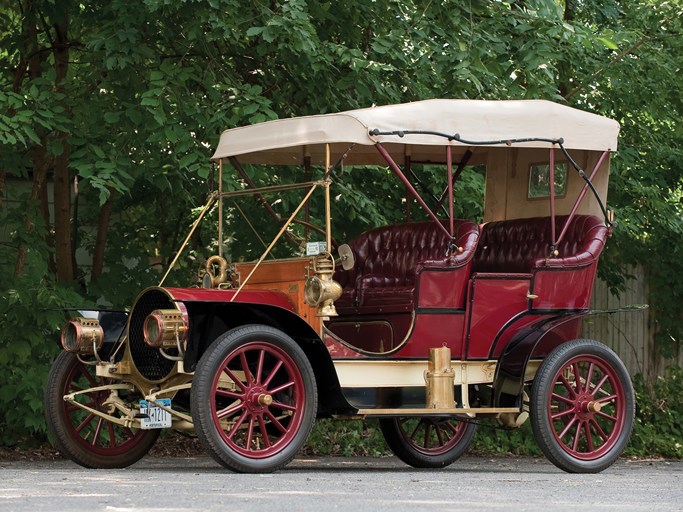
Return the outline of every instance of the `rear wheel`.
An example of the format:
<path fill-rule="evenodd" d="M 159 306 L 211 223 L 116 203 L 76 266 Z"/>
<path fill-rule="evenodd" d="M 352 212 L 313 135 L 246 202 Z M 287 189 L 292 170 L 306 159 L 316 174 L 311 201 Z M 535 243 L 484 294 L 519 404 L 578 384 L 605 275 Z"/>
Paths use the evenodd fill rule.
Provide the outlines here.
<path fill-rule="evenodd" d="M 564 471 L 575 473 L 595 473 L 603 470 L 615 462 L 627 444 L 632 428 L 635 410 L 634 392 L 628 372 L 616 354 L 606 346 L 595 341 L 579 339 L 563 344 L 551 352 L 538 369 L 532 388 L 531 421 L 535 439 L 548 459 Z"/>
<path fill-rule="evenodd" d="M 143 430 L 124 427 L 98 416 L 64 400 L 65 395 L 79 391 L 118 382 L 114 380 L 97 377 L 94 372 L 94 367 L 81 363 L 74 353 L 62 352 L 55 361 L 48 376 L 44 401 L 48 430 L 57 449 L 63 454 L 82 466 L 90 468 L 123 468 L 135 463 L 149 451 L 159 436 L 160 430 Z M 75 397 L 77 401 L 88 407 L 102 412 L 111 413 L 112 409 L 105 404 L 111 393 L 108 389 L 80 394 Z M 121 400 L 130 403 L 140 398 L 127 391 L 119 391 L 118 395 Z"/>
<path fill-rule="evenodd" d="M 442 468 L 451 464 L 464 454 L 472 441 L 477 426 L 473 423 L 458 421 L 452 418 L 412 417 L 395 418 L 381 419 L 380 426 L 385 439 L 393 453 L 406 464 L 416 468 Z"/>
<path fill-rule="evenodd" d="M 191 409 L 197 435 L 205 449 L 217 462 L 234 471 L 248 473 L 274 471 L 290 462 L 303 445 L 313 425 L 317 408 L 317 392 L 314 374 L 306 355 L 294 340 L 279 330 L 263 325 L 250 325 L 231 330 L 220 337 L 207 349 L 197 366 L 192 386 Z"/>

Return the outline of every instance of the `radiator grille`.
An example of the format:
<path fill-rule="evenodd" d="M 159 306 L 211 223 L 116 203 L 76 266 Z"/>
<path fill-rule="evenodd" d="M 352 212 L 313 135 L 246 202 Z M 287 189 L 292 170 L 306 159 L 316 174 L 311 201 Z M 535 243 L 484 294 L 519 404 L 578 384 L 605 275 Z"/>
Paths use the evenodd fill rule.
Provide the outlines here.
<path fill-rule="evenodd" d="M 157 309 L 176 309 L 175 305 L 168 295 L 161 290 L 154 289 L 147 291 L 139 297 L 131 313 L 129 329 L 129 343 L 133 361 L 139 372 L 147 379 L 155 381 L 165 378 L 173 368 L 176 362 L 167 359 L 162 356 L 158 349 L 150 347 L 144 342 L 143 327 L 145 320 L 150 313 Z M 165 351 L 170 355 L 177 355 L 176 349 Z"/>

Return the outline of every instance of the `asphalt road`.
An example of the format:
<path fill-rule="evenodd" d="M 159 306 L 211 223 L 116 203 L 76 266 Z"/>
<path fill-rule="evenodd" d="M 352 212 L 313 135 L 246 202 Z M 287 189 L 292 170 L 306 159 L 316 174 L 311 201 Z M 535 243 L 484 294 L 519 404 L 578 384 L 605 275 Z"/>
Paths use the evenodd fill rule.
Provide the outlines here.
<path fill-rule="evenodd" d="M 416 511 L 464 511 L 641 511 L 654 512 L 683 511 L 683 461 L 621 461 L 598 475 L 573 475 L 562 472 L 543 459 L 489 458 L 465 457 L 444 470 L 413 470 L 394 458 L 300 458 L 273 475 L 241 475 L 228 472 L 208 458 L 148 458 L 124 470 L 86 470 L 68 461 L 46 462 L 0 461 L 0 511 L 159 512 L 223 510 L 227 512 L 253 511 L 266 512 L 284 511 L 299 512 L 337 510 L 358 512 L 367 510 Z"/>

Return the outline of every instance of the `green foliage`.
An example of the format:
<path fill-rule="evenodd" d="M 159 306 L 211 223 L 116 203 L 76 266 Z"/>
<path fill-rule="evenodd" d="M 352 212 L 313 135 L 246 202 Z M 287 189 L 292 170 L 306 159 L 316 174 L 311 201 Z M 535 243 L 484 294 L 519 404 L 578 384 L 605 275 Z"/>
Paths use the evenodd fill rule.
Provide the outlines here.
<path fill-rule="evenodd" d="M 4 375 L 0 393 L 0 446 L 26 445 L 40 442 L 45 439 L 46 428 L 44 423 L 42 398 L 47 375 L 53 359 L 60 351 L 58 330 L 64 322 L 63 308 L 70 308 L 83 302 L 76 292 L 66 289 L 58 289 L 45 282 L 37 285 L 31 278 L 15 282 L 15 287 L 0 289 L 0 374 Z"/>
<path fill-rule="evenodd" d="M 391 454 L 385 443 L 380 429 L 376 421 L 344 420 L 323 419 L 316 422 L 303 450 L 305 454 L 312 455 L 341 456 L 382 456 Z"/>
<path fill-rule="evenodd" d="M 485 421 L 477 431 L 471 449 L 472 453 L 477 453 L 489 455 L 495 455 L 508 454 L 534 456 L 541 456 L 542 453 L 533 436 L 531 425 L 529 421 L 525 422 L 519 429 L 507 429 L 501 428 L 492 421 Z"/>
<path fill-rule="evenodd" d="M 683 53 L 681 2 L 606 0 L 595 2 L 543 0 L 510 1 L 396 0 L 345 2 L 293 0 L 268 2 L 143 0 L 134 7 L 126 0 L 0 2 L 0 178 L 0 236 L 0 287 L 3 335 L 0 356 L 15 380 L 1 392 L 21 404 L 31 404 L 49 358 L 38 343 L 58 321 L 42 308 L 97 303 L 126 308 L 141 288 L 155 284 L 201 209 L 216 173 L 208 160 L 222 130 L 265 120 L 437 97 L 552 99 L 615 118 L 622 124 L 620 150 L 613 162 L 609 196 L 620 223 L 605 252 L 600 272 L 615 289 L 624 288 L 626 264 L 643 263 L 648 269 L 658 348 L 665 355 L 676 353 L 683 335 L 680 313 L 683 296 L 683 210 L 683 138 L 680 70 Z M 335 179 L 333 220 L 337 238 L 344 241 L 370 226 L 403 219 L 405 192 L 394 179 L 379 173 L 350 173 Z M 80 180 L 71 226 L 54 226 L 38 200 L 30 200 L 31 183 L 41 165 L 50 170 L 58 156 L 67 156 L 71 177 Z M 79 250 L 77 281 L 62 289 L 55 286 L 53 230 L 70 229 Z M 171 284 L 192 284 L 200 260 L 217 249 L 214 230 L 203 226 L 193 237 L 178 269 L 168 278 Z M 263 249 L 235 205 L 225 205 L 229 255 L 252 257 Z M 468 169 L 456 186 L 456 215 L 481 220 L 482 174 Z M 93 283 L 88 262 L 95 249 L 101 207 L 111 198 L 113 214 L 106 239 L 104 274 Z M 278 230 L 256 201 L 246 199 L 238 203 L 266 239 Z M 270 185 L 301 179 L 302 174 L 269 173 L 258 175 L 246 168 L 257 184 Z M 445 186 L 427 167 L 417 170 L 430 191 L 438 196 Z M 266 199 L 280 216 L 289 215 L 297 200 L 270 196 Z M 56 53 L 68 46 L 69 67 L 57 84 Z M 56 21 L 69 18 L 66 45 L 56 45 Z M 13 277 L 20 248 L 27 249 L 25 277 Z M 20 419 L 40 431 L 40 410 Z M 1 429 L 7 443 L 21 434 L 16 425 Z M 241 186 L 235 173 L 225 173 L 225 189 Z M 28 340 L 19 354 L 12 354 L 17 340 Z M 275 254 L 287 256 L 292 250 L 278 246 Z M 321 211 L 321 203 L 312 204 L 312 217 Z M 414 206 L 414 219 L 423 214 Z"/>
<path fill-rule="evenodd" d="M 637 412 L 631 442 L 625 453 L 641 457 L 661 456 L 675 458 L 683 458 L 683 403 L 680 398 L 683 394 L 683 367 L 668 367 L 664 376 L 659 377 L 652 387 L 646 386 L 641 377 L 637 376 L 634 382 L 636 393 L 636 400 Z"/>

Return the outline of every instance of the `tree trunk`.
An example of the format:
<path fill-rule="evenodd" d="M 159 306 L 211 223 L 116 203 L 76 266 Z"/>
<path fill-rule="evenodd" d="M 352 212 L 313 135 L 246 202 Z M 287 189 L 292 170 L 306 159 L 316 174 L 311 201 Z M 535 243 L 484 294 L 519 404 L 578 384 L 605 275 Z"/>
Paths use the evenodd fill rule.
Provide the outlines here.
<path fill-rule="evenodd" d="M 65 283 L 73 281 L 75 277 L 73 262 L 73 254 L 74 248 L 71 242 L 71 185 L 68 165 L 69 161 L 70 149 L 66 133 L 59 132 L 56 139 L 61 143 L 62 153 L 55 158 L 54 182 L 55 236 L 55 257 L 58 282 Z M 54 52 L 56 73 L 55 84 L 57 92 L 64 92 L 63 81 L 67 74 L 69 53 L 68 44 L 68 22 L 67 7 L 63 6 L 63 10 L 59 19 L 55 24 L 55 30 L 56 34 Z"/>
<path fill-rule="evenodd" d="M 570 80 L 572 73 L 572 67 L 570 62 L 564 60 L 558 63 L 558 89 L 560 96 L 566 98 L 572 87 Z M 574 13 L 575 6 L 574 4 L 575 0 L 565 0 L 564 21 L 571 24 L 575 18 Z"/>
<path fill-rule="evenodd" d="M 45 186 L 49 164 L 49 160 L 46 155 L 46 142 L 44 137 L 41 137 L 41 144 L 35 147 L 33 162 L 33 184 L 29 204 L 34 204 L 42 197 Z M 15 265 L 15 278 L 24 275 L 27 255 L 27 250 L 26 246 L 22 244 L 19 248 Z M 24 221 L 24 228 L 28 234 L 35 228 L 32 218 L 31 211 L 28 211 Z"/>
<path fill-rule="evenodd" d="M 97 281 L 102 274 L 104 265 L 104 257 L 107 234 L 110 221 L 113 197 L 113 193 L 111 190 L 109 197 L 101 209 L 99 216 L 97 234 L 94 250 L 92 272 L 91 279 L 93 283 Z"/>
<path fill-rule="evenodd" d="M 23 34 L 23 42 L 22 55 L 19 66 L 16 71 L 13 83 L 13 92 L 19 92 L 27 69 L 30 77 L 35 78 L 41 75 L 41 66 L 40 53 L 38 49 L 36 17 L 35 7 L 32 0 L 22 0 L 22 9 L 24 17 L 22 26 Z M 46 137 L 42 129 L 38 133 L 41 142 L 34 148 L 33 159 L 33 183 L 30 198 L 30 203 L 34 203 L 43 197 L 49 164 L 49 160 L 46 154 Z M 24 275 L 27 255 L 27 248 L 24 244 L 20 244 L 18 250 L 15 266 L 14 276 L 18 277 Z M 24 229 L 28 233 L 32 232 L 34 228 L 31 209 L 27 209 L 24 225 Z M 46 228 L 49 228 L 49 216 L 46 223 Z"/>

